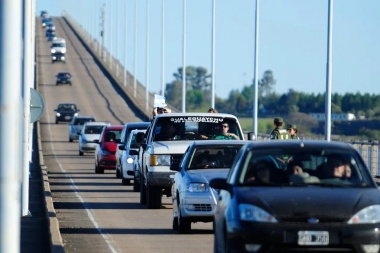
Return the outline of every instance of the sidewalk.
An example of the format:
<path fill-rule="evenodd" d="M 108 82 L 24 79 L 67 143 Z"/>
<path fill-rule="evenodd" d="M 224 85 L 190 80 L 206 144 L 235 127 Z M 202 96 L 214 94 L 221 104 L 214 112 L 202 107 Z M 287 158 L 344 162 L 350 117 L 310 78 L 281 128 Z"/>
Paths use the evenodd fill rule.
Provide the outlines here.
<path fill-rule="evenodd" d="M 20 253 L 63 253 L 64 250 L 58 224 L 53 206 L 48 179 L 43 164 L 43 159 L 41 151 L 39 149 L 40 145 L 39 124 L 37 123 L 34 128 L 34 139 L 32 157 L 33 163 L 30 169 L 29 186 L 29 216 L 21 217 L 21 224 Z"/>

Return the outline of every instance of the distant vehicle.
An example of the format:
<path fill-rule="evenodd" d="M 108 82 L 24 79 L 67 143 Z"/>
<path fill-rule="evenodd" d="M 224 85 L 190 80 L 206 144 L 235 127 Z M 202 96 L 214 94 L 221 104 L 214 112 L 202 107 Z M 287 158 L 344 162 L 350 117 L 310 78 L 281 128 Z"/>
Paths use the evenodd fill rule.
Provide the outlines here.
<path fill-rule="evenodd" d="M 48 14 L 48 12 L 46 10 L 42 10 L 40 13 L 40 17 L 42 17 Z"/>
<path fill-rule="evenodd" d="M 67 63 L 66 62 L 66 54 L 64 53 L 58 52 L 56 52 L 51 55 L 52 61 L 52 63 L 59 62 Z"/>
<path fill-rule="evenodd" d="M 119 141 L 118 144 L 116 152 L 116 176 L 117 178 L 121 178 L 121 169 L 122 157 L 125 153 L 124 151 L 119 148 L 123 145 L 124 147 L 127 144 L 128 138 L 132 130 L 138 129 L 139 130 L 143 129 L 145 130 L 149 128 L 150 122 L 129 122 L 125 124 Z"/>
<path fill-rule="evenodd" d="M 120 135 L 124 125 L 112 125 L 110 126 L 105 126 L 102 132 L 99 137 L 98 141 L 95 140 L 98 144 L 95 150 L 95 173 L 104 173 L 104 170 L 116 170 L 116 159 L 115 155 L 117 144 L 117 139 L 120 139 Z"/>
<path fill-rule="evenodd" d="M 137 153 L 140 149 L 139 150 L 140 145 L 137 143 L 136 138 L 139 133 L 144 134 L 146 131 L 146 129 L 136 129 L 132 130 L 125 145 L 122 144 L 117 147 L 122 151 L 120 166 L 118 166 L 116 171 L 117 177 L 121 177 L 123 185 L 129 185 L 131 180 L 134 179 L 134 190 L 138 191 L 140 190 L 136 190 L 139 186 L 138 172 L 139 170 L 135 168 L 138 164 L 136 164 L 136 159 L 138 159 L 138 155 L 131 154 L 131 150 L 135 150 Z"/>
<path fill-rule="evenodd" d="M 108 122 L 102 122 L 96 121 L 94 122 L 86 122 L 83 127 L 81 131 L 77 134 L 79 134 L 79 156 L 83 156 L 85 152 L 94 152 L 97 146 L 99 141 L 99 137 L 102 131 L 105 126 L 109 126 L 112 125 Z"/>
<path fill-rule="evenodd" d="M 49 27 L 47 28 L 45 33 L 47 37 L 48 36 L 50 35 L 48 34 L 54 33 L 55 36 L 55 27 L 53 26 L 54 27 Z"/>
<path fill-rule="evenodd" d="M 209 181 L 214 178 L 226 178 L 235 157 L 239 150 L 245 143 L 245 141 L 233 140 L 212 140 L 208 141 L 196 141 L 192 143 L 186 151 L 180 164 L 176 163 L 172 164 L 170 169 L 175 172 L 172 188 L 173 220 L 172 227 L 180 233 L 187 233 L 191 231 L 191 222 L 212 222 L 216 208 L 216 202 L 218 198 L 218 192 L 209 186 Z"/>
<path fill-rule="evenodd" d="M 66 54 L 66 43 L 65 39 L 61 38 L 56 38 L 58 39 L 53 40 L 51 44 L 51 54 L 57 53 L 61 53 Z"/>
<path fill-rule="evenodd" d="M 79 137 L 78 133 L 82 130 L 83 126 L 86 122 L 91 122 L 96 121 L 96 118 L 93 116 L 85 116 L 79 115 L 74 117 L 73 117 L 68 127 L 69 135 L 69 142 L 73 142 L 73 140 L 78 140 L 79 138 Z"/>
<path fill-rule="evenodd" d="M 49 33 L 49 35 L 47 37 L 47 41 L 51 41 L 57 38 L 56 35 L 56 33 L 54 32 L 53 32 Z"/>
<path fill-rule="evenodd" d="M 53 24 L 52 18 L 50 16 L 46 16 L 42 18 L 42 23 L 41 23 L 43 28 L 47 28 L 45 27 L 50 26 Z"/>
<path fill-rule="evenodd" d="M 59 72 L 56 76 L 56 85 L 63 84 L 67 84 L 72 85 L 72 77 L 70 73 L 68 72 Z"/>
<path fill-rule="evenodd" d="M 74 116 L 78 116 L 80 111 L 77 107 L 75 103 L 60 103 L 54 111 L 55 111 L 55 123 L 57 124 L 60 122 L 70 122 Z"/>
<path fill-rule="evenodd" d="M 379 183 L 375 182 L 370 170 L 357 150 L 350 144 L 333 141 L 291 140 L 287 141 L 269 141 L 247 142 L 239 152 L 226 179 L 218 178 L 210 180 L 210 186 L 220 190 L 214 220 L 214 252 L 370 252 L 379 252 L 380 200 Z"/>

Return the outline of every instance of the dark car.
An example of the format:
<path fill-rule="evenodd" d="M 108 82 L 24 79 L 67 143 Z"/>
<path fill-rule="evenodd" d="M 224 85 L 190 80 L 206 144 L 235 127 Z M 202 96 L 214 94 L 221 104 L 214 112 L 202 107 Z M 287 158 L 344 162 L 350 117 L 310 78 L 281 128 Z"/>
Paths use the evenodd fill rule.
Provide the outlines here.
<path fill-rule="evenodd" d="M 54 32 L 52 32 L 47 35 L 47 40 L 50 41 L 51 41 L 57 38 L 56 33 Z"/>
<path fill-rule="evenodd" d="M 379 252 L 380 242 L 380 191 L 360 153 L 350 144 L 338 142 L 303 140 L 291 140 L 287 141 L 271 141 L 249 142 L 242 147 L 226 179 L 212 179 L 209 185 L 216 189 L 221 189 L 214 218 L 214 252 L 304 252 L 308 251 L 319 252 Z"/>
<path fill-rule="evenodd" d="M 237 140 L 205 140 L 203 141 L 196 141 L 192 142 L 184 154 L 180 164 L 172 163 L 169 169 L 176 171 L 171 189 L 173 210 L 173 220 L 172 227 L 180 233 L 188 233 L 191 229 L 191 223 L 200 222 L 212 222 L 214 216 L 218 194 L 216 190 L 209 187 L 209 180 L 220 177 L 226 178 L 234 159 L 240 148 L 244 145 L 245 141 Z"/>
<path fill-rule="evenodd" d="M 57 62 L 61 62 L 66 63 L 66 54 L 64 53 L 58 52 L 53 53 L 51 54 L 52 62 L 53 63 Z"/>
<path fill-rule="evenodd" d="M 68 72 L 59 72 L 56 76 L 56 85 L 63 84 L 67 84 L 72 85 L 72 77 L 70 73 Z"/>
<path fill-rule="evenodd" d="M 55 33 L 55 29 L 51 28 L 47 28 L 45 34 L 46 34 L 46 38 L 49 34 L 54 33 Z"/>
<path fill-rule="evenodd" d="M 60 103 L 54 111 L 55 111 L 55 123 L 57 124 L 60 122 L 70 122 L 74 116 L 78 116 L 80 111 L 74 103 Z"/>

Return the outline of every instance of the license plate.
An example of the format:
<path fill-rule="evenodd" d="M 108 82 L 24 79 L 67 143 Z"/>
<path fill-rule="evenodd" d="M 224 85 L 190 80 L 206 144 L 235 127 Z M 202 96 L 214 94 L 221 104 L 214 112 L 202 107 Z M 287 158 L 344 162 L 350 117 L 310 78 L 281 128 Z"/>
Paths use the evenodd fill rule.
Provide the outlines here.
<path fill-rule="evenodd" d="M 66 121 L 67 120 L 71 119 L 71 116 L 65 116 Z"/>
<path fill-rule="evenodd" d="M 328 231 L 298 231 L 298 245 L 328 245 L 329 243 L 329 235 Z"/>

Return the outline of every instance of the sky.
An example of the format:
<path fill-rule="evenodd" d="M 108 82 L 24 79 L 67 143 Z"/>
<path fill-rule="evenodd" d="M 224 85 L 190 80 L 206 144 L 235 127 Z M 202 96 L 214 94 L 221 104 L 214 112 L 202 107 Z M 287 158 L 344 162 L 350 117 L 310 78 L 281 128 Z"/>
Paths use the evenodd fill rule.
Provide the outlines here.
<path fill-rule="evenodd" d="M 183 65 L 185 43 L 185 66 L 206 67 L 208 74 L 212 72 L 212 0 L 58 0 L 36 0 L 36 16 L 44 9 L 52 16 L 61 16 L 64 10 L 100 41 L 101 8 L 105 5 L 105 45 L 127 68 L 132 74 L 136 72 L 137 79 L 153 93 L 160 94 L 163 76 L 166 84 L 174 80 L 173 74 Z M 319 94 L 325 92 L 327 87 L 328 35 L 329 0 L 258 0 L 258 78 L 261 79 L 265 70 L 271 70 L 276 81 L 275 92 L 280 94 L 286 93 L 291 89 L 299 92 Z M 332 55 L 331 92 L 340 94 L 351 93 L 380 94 L 380 14 L 380 0 L 331 0 L 332 4 L 332 45 L 331 49 Z M 215 0 L 215 6 L 215 74 L 215 88 L 216 96 L 226 99 L 232 90 L 241 91 L 243 87 L 253 83 L 255 69 L 255 0 Z M 184 44 L 183 14 L 186 8 L 186 39 Z M 137 35 L 135 40 L 135 21 L 137 21 Z M 164 29 L 162 29 L 162 13 L 164 13 Z M 162 50 L 162 35 L 164 35 L 164 50 Z M 135 2 L 137 2 L 137 10 L 135 19 Z M 134 51 L 137 56 L 134 64 Z"/>

